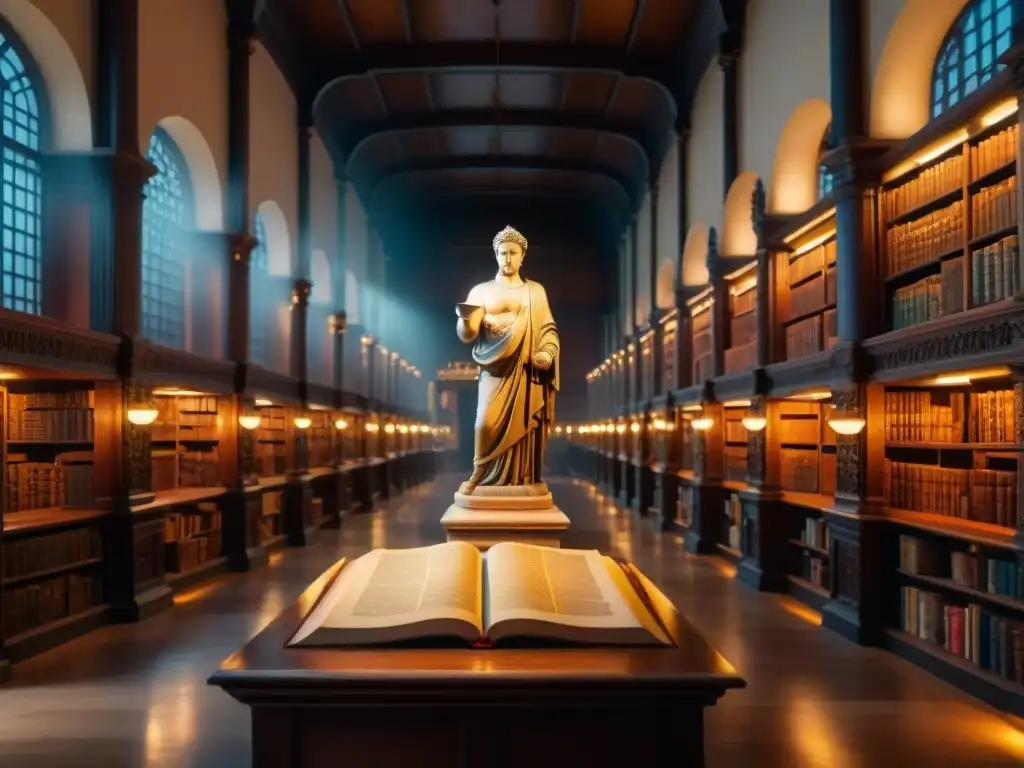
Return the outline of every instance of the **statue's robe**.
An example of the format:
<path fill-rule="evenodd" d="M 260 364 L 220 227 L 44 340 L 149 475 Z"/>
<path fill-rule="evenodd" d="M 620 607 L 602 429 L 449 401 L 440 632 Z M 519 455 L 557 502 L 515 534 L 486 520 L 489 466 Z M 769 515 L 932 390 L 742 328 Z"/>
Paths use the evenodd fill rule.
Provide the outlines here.
<path fill-rule="evenodd" d="M 539 284 L 525 281 L 524 300 L 514 322 L 501 336 L 493 337 L 481 331 L 473 350 L 473 359 L 480 367 L 478 408 L 475 427 L 474 475 L 480 485 L 521 485 L 539 482 L 548 428 L 554 417 L 554 400 L 559 387 L 559 338 L 545 291 Z M 533 355 L 542 350 L 551 354 L 553 363 L 548 370 L 537 369 L 532 363 Z"/>

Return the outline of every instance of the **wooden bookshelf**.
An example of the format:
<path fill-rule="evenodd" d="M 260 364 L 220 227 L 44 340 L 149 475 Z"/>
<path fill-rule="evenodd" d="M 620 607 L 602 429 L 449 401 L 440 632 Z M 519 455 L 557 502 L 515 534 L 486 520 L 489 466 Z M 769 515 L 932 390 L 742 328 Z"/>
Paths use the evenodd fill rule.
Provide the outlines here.
<path fill-rule="evenodd" d="M 836 342 L 837 334 L 836 316 L 837 290 L 835 223 L 834 213 L 830 213 L 799 233 L 789 245 L 792 251 L 780 253 L 777 258 L 780 281 L 778 293 L 783 329 L 784 359 L 792 360 L 830 350 Z"/>
<path fill-rule="evenodd" d="M 331 411 L 324 410 L 310 409 L 307 414 L 311 421 L 310 427 L 306 430 L 308 449 L 308 469 L 330 467 L 334 465 L 333 442 L 335 438 L 334 416 Z"/>
<path fill-rule="evenodd" d="M 831 497 L 835 492 L 836 458 L 835 434 L 827 425 L 827 419 L 832 407 L 828 402 L 807 400 L 782 400 L 778 405 L 781 454 L 781 467 L 780 484 L 783 490 L 803 494 L 811 494 Z"/>
<path fill-rule="evenodd" d="M 215 487 L 220 484 L 218 455 L 220 420 L 220 403 L 218 397 L 202 395 L 164 395 L 153 398 L 159 415 L 151 427 L 152 463 L 152 490 L 158 493 L 186 487 Z"/>
<path fill-rule="evenodd" d="M 639 400 L 648 400 L 656 394 L 656 385 L 661 383 L 657 379 L 655 368 L 655 356 L 654 352 L 655 334 L 654 330 L 648 330 L 641 335 L 639 341 L 639 353 L 637 362 L 640 374 L 640 395 Z"/>
<path fill-rule="evenodd" d="M 661 392 L 670 392 L 677 387 L 677 373 L 680 363 L 678 358 L 677 337 L 679 330 L 679 321 L 677 309 L 673 309 L 660 319 L 662 328 L 661 337 L 662 352 L 661 359 Z"/>
<path fill-rule="evenodd" d="M 724 418 L 724 479 L 729 481 L 745 483 L 748 471 L 747 461 L 748 457 L 748 433 L 742 422 L 749 404 L 745 403 L 732 405 L 727 402 L 723 408 Z"/>
<path fill-rule="evenodd" d="M 712 315 L 711 310 L 713 300 L 710 295 L 710 291 L 705 291 L 689 301 L 688 306 L 691 316 L 692 350 L 692 384 L 697 385 L 712 378 L 715 374 L 711 319 Z"/>
<path fill-rule="evenodd" d="M 223 530 L 221 513 L 215 503 L 204 502 L 200 504 L 175 506 L 164 518 L 165 571 L 170 585 L 180 584 L 188 576 L 222 567 L 225 561 L 222 555 Z"/>
<path fill-rule="evenodd" d="M 724 354 L 724 373 L 736 373 L 754 368 L 757 362 L 758 331 L 757 306 L 757 281 L 754 269 L 756 262 L 751 263 L 728 281 L 728 295 L 730 316 L 729 335 Z"/>
<path fill-rule="evenodd" d="M 904 173 L 898 172 L 883 185 L 881 207 L 885 231 L 882 260 L 889 301 L 889 328 L 901 329 L 1012 297 L 1020 284 L 1018 230 L 1019 220 L 1016 163 L 1019 134 L 1016 113 L 988 126 L 979 125 L 964 132 L 965 138 L 929 161 Z"/>
<path fill-rule="evenodd" d="M 339 432 L 342 443 L 342 454 L 343 462 L 347 464 L 360 461 L 363 457 L 363 435 L 365 431 L 365 415 L 358 411 L 346 409 L 340 416 L 345 422 L 345 428 Z"/>
<path fill-rule="evenodd" d="M 287 472 L 288 442 L 290 427 L 288 420 L 290 416 L 289 409 L 284 406 L 257 399 L 256 409 L 261 418 L 260 426 L 255 430 L 257 474 L 261 477 L 273 477 L 282 476 Z"/>

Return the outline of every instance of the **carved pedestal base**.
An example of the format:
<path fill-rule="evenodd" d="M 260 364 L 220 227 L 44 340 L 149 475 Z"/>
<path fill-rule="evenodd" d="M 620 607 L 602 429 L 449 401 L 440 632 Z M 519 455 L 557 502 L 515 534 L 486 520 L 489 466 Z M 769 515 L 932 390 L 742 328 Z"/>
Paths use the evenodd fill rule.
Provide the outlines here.
<path fill-rule="evenodd" d="M 830 510 L 823 515 L 828 525 L 831 540 L 830 557 L 831 597 L 822 610 L 823 626 L 837 632 L 851 641 L 864 645 L 878 644 L 882 622 L 882 574 L 886 570 L 878 566 L 884 553 L 884 521 L 876 517 L 844 513 L 839 510 Z"/>
<path fill-rule="evenodd" d="M 558 547 L 561 535 L 568 529 L 570 522 L 567 516 L 553 505 L 552 496 L 545 483 L 523 486 L 478 486 L 469 496 L 465 492 L 465 483 L 454 496 L 454 502 L 440 520 L 449 541 L 466 541 L 484 551 L 494 544 L 508 541 Z"/>

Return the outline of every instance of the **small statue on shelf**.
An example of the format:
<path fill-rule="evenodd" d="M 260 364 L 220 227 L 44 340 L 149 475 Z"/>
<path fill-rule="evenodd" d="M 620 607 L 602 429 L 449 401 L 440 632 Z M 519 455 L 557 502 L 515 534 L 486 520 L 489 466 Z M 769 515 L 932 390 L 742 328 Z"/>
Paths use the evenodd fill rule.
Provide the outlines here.
<path fill-rule="evenodd" d="M 528 245 L 526 238 L 512 227 L 506 227 L 494 237 L 492 244 L 499 269 L 493 280 L 473 286 L 465 302 L 456 306 L 458 336 L 465 343 L 474 343 L 473 358 L 480 368 L 478 383 L 479 400 L 475 425 L 474 470 L 470 479 L 463 485 L 462 492 L 470 495 L 477 486 L 518 486 L 540 483 L 543 457 L 549 429 L 554 417 L 554 400 L 559 387 L 559 337 L 544 288 L 538 283 L 523 279 L 519 273 Z"/>

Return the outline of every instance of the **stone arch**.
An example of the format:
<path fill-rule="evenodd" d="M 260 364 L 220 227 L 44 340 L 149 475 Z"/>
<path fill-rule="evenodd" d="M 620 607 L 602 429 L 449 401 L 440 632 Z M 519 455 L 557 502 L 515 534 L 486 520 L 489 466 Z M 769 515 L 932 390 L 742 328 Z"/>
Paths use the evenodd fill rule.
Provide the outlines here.
<path fill-rule="evenodd" d="M 221 180 L 212 152 L 200 130 L 189 120 L 180 116 L 169 116 L 160 120 L 158 124 L 173 140 L 187 163 L 193 189 L 193 200 L 195 205 L 196 229 L 203 231 L 224 231 L 223 195 Z"/>
<path fill-rule="evenodd" d="M 0 0 L 0 14 L 7 22 L 32 57 L 42 77 L 50 123 L 49 130 L 50 147 L 55 151 L 90 151 L 94 144 L 91 105 L 84 78 L 75 56 L 61 33 L 45 14 L 28 0 Z"/>
<path fill-rule="evenodd" d="M 259 205 L 257 212 L 262 219 L 267 239 L 267 271 L 269 275 L 283 277 L 291 276 L 291 242 L 286 218 L 280 206 L 272 200 L 267 200 Z"/>
<path fill-rule="evenodd" d="M 352 324 L 360 324 L 359 307 L 359 286 L 358 281 L 354 274 L 351 270 L 346 270 L 345 283 L 345 309 L 348 322 Z"/>
<path fill-rule="evenodd" d="M 821 141 L 831 121 L 830 105 L 822 99 L 812 98 L 801 103 L 791 114 L 783 130 L 776 148 L 767 200 L 768 212 L 784 214 L 800 213 L 812 207 L 818 200 L 818 176 Z"/>
<path fill-rule="evenodd" d="M 871 88 L 870 134 L 876 138 L 903 138 L 913 134 L 930 121 L 931 83 L 935 60 L 945 36 L 968 0 L 907 0 L 887 38 Z"/>
<path fill-rule="evenodd" d="M 322 249 L 314 249 L 311 256 L 311 276 L 312 288 L 310 296 L 311 303 L 323 305 L 330 304 L 332 299 L 331 268 L 326 252 Z"/>
<path fill-rule="evenodd" d="M 686 238 L 682 256 L 681 285 L 688 286 L 703 286 L 709 281 L 707 265 L 709 226 L 701 222 L 696 222 L 689 228 Z"/>
<path fill-rule="evenodd" d="M 730 187 L 725 201 L 720 253 L 725 256 L 752 255 L 757 251 L 757 238 L 753 228 L 752 217 L 752 195 L 758 180 L 757 174 L 750 172 L 743 172 L 735 179 Z"/>
<path fill-rule="evenodd" d="M 675 269 L 674 260 L 670 258 L 663 258 L 659 264 L 656 278 L 656 307 L 660 309 L 669 309 L 675 306 Z"/>

